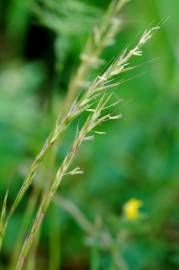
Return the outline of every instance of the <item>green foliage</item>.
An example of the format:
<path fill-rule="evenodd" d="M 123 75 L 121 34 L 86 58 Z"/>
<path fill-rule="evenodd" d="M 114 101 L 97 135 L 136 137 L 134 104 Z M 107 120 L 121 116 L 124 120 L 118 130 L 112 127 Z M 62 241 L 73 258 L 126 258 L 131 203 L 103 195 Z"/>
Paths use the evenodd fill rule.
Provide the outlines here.
<path fill-rule="evenodd" d="M 143 65 L 136 60 L 131 64 L 140 66 L 121 78 L 127 79 L 135 77 L 116 88 L 116 95 L 124 98 L 123 104 L 117 109 L 123 113 L 123 121 L 104 124 L 98 131 L 106 131 L 107 135 L 97 137 L 94 142 L 84 144 L 75 162 L 83 169 L 84 175 L 66 177 L 58 192 L 79 207 L 96 231 L 96 240 L 83 229 L 65 207 L 53 203 L 43 225 L 36 255 L 36 261 L 39 269 L 57 270 L 61 266 L 69 265 L 70 269 L 86 269 L 91 263 L 91 269 L 118 269 L 118 263 L 122 265 L 122 270 L 162 269 L 170 270 L 179 268 L 178 230 L 179 226 L 178 199 L 179 186 L 178 182 L 179 146 L 178 111 L 178 44 L 178 29 L 179 23 L 177 11 L 178 0 L 167 1 L 157 0 L 147 1 L 137 0 L 130 3 L 126 8 L 124 14 L 124 21 L 127 26 L 118 37 L 115 44 L 105 49 L 102 56 L 108 62 L 121 51 L 140 32 L 153 22 L 157 23 L 171 17 L 162 24 L 160 32 L 144 51 Z M 99 25 L 105 11 L 101 6 L 101 1 L 53 0 L 29 1 L 28 6 L 24 7 L 24 1 L 9 1 L 9 5 L 0 2 L 0 6 L 5 10 L 1 19 L 1 33 L 0 57 L 2 61 L 0 68 L 0 175 L 1 206 L 8 188 L 9 190 L 6 208 L 9 209 L 29 166 L 42 145 L 44 140 L 51 129 L 63 100 L 72 75 L 79 63 L 80 53 L 85 44 L 88 35 L 92 30 L 94 25 Z M 30 59 L 25 55 L 26 39 L 33 24 L 44 28 L 52 44 L 39 44 L 46 47 L 55 58 L 52 64 L 45 54 L 36 59 Z M 7 269 L 6 263 L 15 244 L 13 239 L 17 239 L 17 231 L 23 219 L 25 208 L 32 192 L 29 192 L 14 216 L 1 255 L 1 269 Z M 132 222 L 125 219 L 122 206 L 131 198 L 137 198 L 143 201 L 140 219 Z M 76 129 L 76 121 L 66 134 L 63 145 L 59 149 L 54 167 L 55 172 L 70 145 Z M 110 242 L 115 249 L 112 256 L 109 246 Z M 50 167 L 47 160 L 43 167 Z M 99 70 L 93 70 L 93 77 Z M 84 122 L 82 117 L 77 124 Z"/>
<path fill-rule="evenodd" d="M 39 1 L 38 5 L 34 6 L 34 10 L 42 24 L 53 30 L 57 33 L 63 35 L 79 37 L 88 31 L 89 31 L 90 27 L 94 25 L 98 20 L 99 22 L 100 11 L 96 8 L 92 7 L 92 6 L 77 0 L 65 0 L 51 1 L 45 0 L 47 1 Z"/>

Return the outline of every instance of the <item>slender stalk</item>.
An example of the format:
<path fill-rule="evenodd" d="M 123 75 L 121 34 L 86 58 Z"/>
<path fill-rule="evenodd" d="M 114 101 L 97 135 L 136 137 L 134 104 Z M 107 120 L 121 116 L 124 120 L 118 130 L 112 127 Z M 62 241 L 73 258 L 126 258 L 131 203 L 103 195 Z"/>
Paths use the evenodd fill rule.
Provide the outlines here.
<path fill-rule="evenodd" d="M 29 227 L 32 216 L 35 211 L 35 207 L 37 206 L 37 201 L 40 196 L 40 194 L 42 190 L 41 187 L 43 183 L 43 194 L 47 194 L 48 189 L 50 184 L 50 181 L 52 177 L 51 165 L 54 164 L 54 151 L 50 151 L 52 152 L 46 157 L 44 166 L 41 170 L 35 185 L 33 186 L 33 190 L 30 197 L 28 201 L 27 207 L 26 207 L 22 222 L 14 249 L 13 249 L 11 261 L 9 270 L 13 270 L 17 259 L 17 257 L 23 244 L 25 237 Z M 33 262 L 33 258 L 35 255 L 35 251 L 38 247 L 38 243 L 39 235 L 38 236 L 33 247 L 33 252 L 31 253 L 30 260 L 30 265 L 31 265 L 36 262 Z M 47 180 L 44 184 L 41 180 L 45 178 L 43 177 L 47 177 L 48 182 Z"/>
<path fill-rule="evenodd" d="M 91 116 L 87 120 L 81 130 L 78 134 L 70 151 L 65 158 L 57 172 L 56 176 L 50 187 L 48 194 L 45 194 L 41 202 L 40 206 L 33 224 L 29 235 L 26 239 L 23 246 L 17 263 L 16 270 L 21 270 L 24 264 L 26 258 L 30 250 L 31 246 L 40 227 L 45 214 L 60 184 L 70 165 L 77 153 L 81 145 L 84 140 L 88 140 L 92 137 L 87 137 L 88 133 L 92 131 L 98 125 L 105 121 L 119 118 L 119 116 L 112 116 L 109 114 L 101 116 L 102 111 L 104 111 L 107 103 L 110 97 L 102 96 L 105 91 L 109 87 L 113 88 L 113 84 L 111 84 L 111 78 L 118 76 L 122 72 L 129 70 L 129 68 L 125 66 L 129 64 L 129 60 L 134 56 L 141 56 L 142 54 L 141 49 L 146 42 L 152 37 L 155 32 L 159 30 L 159 27 L 155 27 L 144 32 L 136 46 L 131 50 L 125 50 L 122 55 L 120 55 L 114 63 L 112 63 L 102 75 L 97 77 L 91 85 L 86 93 L 82 97 L 79 101 L 74 104 L 67 115 L 69 118 L 84 111 L 88 111 L 92 112 Z M 96 108 L 93 109 L 94 102 L 97 97 L 101 97 L 98 104 Z M 79 173 L 77 169 L 76 172 Z"/>
<path fill-rule="evenodd" d="M 94 243 L 92 247 L 91 248 L 91 259 L 90 266 L 90 270 L 99 270 L 100 268 L 100 250 L 98 244 L 99 243 Z"/>
<path fill-rule="evenodd" d="M 125 261 L 121 255 L 119 250 L 117 248 L 115 244 L 113 245 L 111 245 L 110 249 L 109 247 L 109 252 L 110 252 L 113 263 L 117 269 L 122 270 L 127 270 L 129 269 Z"/>
<path fill-rule="evenodd" d="M 104 61 L 98 57 L 106 47 L 111 45 L 114 43 L 116 35 L 121 31 L 121 25 L 122 25 L 120 17 L 119 17 L 122 9 L 129 0 L 116 0 L 112 1 L 108 8 L 100 26 L 99 27 L 95 27 L 93 33 L 89 37 L 83 52 L 81 54 L 81 62 L 77 71 L 70 82 L 69 86 L 62 111 L 65 112 L 69 107 L 72 103 L 76 97 L 81 87 L 85 84 L 85 80 L 92 70 L 96 68 L 101 65 Z"/>
<path fill-rule="evenodd" d="M 98 106 L 98 107 L 93 115 L 87 119 L 86 123 L 79 133 L 78 137 L 76 138 L 71 150 L 62 163 L 58 171 L 57 172 L 55 179 L 50 188 L 48 195 L 43 197 L 42 201 L 32 227 L 31 231 L 22 248 L 18 261 L 16 268 L 18 270 L 22 269 L 25 260 L 27 255 L 28 254 L 34 239 L 39 229 L 42 222 L 44 216 L 48 208 L 50 203 L 54 196 L 61 182 L 63 177 L 67 171 L 71 163 L 79 149 L 86 136 L 91 130 L 94 127 L 102 109 L 105 103 L 101 104 L 101 100 Z"/>
<path fill-rule="evenodd" d="M 55 195 L 54 199 L 54 203 L 65 210 L 65 211 L 69 213 L 70 217 L 71 215 L 87 235 L 94 235 L 95 229 L 94 231 L 94 227 L 92 223 L 86 219 L 85 215 L 80 211 L 78 207 L 74 206 L 76 205 L 70 201 L 66 199 L 62 196 L 58 195 Z"/>
<path fill-rule="evenodd" d="M 0 229 L 1 239 L 1 243 L 2 243 L 7 227 L 12 216 L 15 210 L 21 201 L 26 192 L 30 186 L 32 182 L 33 177 L 44 158 L 58 139 L 59 136 L 65 131 L 68 126 L 73 120 L 75 118 L 80 114 L 81 110 L 80 109 L 78 110 L 73 110 L 73 113 L 70 109 L 68 115 L 63 118 L 60 124 L 56 123 L 55 127 L 43 146 L 42 149 L 37 156 L 33 162 L 29 171 L 17 195 L 11 207 L 4 224 L 2 225 Z"/>
<path fill-rule="evenodd" d="M 40 237 L 40 235 L 41 231 L 39 231 L 36 237 L 34 242 L 30 253 L 29 256 L 26 266 L 25 270 L 35 270 L 36 268 L 36 257 L 38 246 L 39 241 Z"/>
<path fill-rule="evenodd" d="M 63 246 L 61 242 L 61 227 L 59 223 L 59 209 L 57 205 L 55 204 L 51 204 L 50 208 L 47 215 L 48 223 L 48 250 L 49 254 L 48 267 L 49 270 L 60 270 L 61 268 L 61 247 Z"/>
<path fill-rule="evenodd" d="M 19 232 L 17 240 L 11 256 L 9 270 L 13 270 L 14 268 L 15 262 L 16 264 L 17 257 L 19 253 L 25 237 L 27 231 L 30 224 L 30 219 L 31 221 L 32 216 L 37 200 L 40 191 L 39 187 L 37 188 L 35 187 L 33 192 L 28 202 L 28 204 L 24 214 L 22 223 L 20 228 L 20 232 Z"/>
<path fill-rule="evenodd" d="M 4 236 L 4 222 L 6 215 L 7 205 L 8 191 L 7 191 L 4 198 L 2 207 L 0 217 L 0 250 L 2 245 L 2 244 Z"/>
<path fill-rule="evenodd" d="M 103 49 L 113 43 L 116 35 L 120 29 L 120 22 L 118 17 L 123 7 L 129 0 L 118 0 L 113 2 L 109 7 L 101 27 L 97 28 L 93 35 L 89 39 L 86 46 L 84 51 L 81 56 L 81 63 L 75 75 L 71 81 L 69 86 L 69 90 L 61 113 L 59 113 L 58 119 L 56 124 L 53 130 L 47 139 L 39 153 L 37 155 L 30 168 L 20 189 L 12 205 L 8 214 L 4 225 L 0 227 L 1 239 L 1 245 L 5 234 L 7 227 L 12 216 L 15 210 L 21 201 L 32 182 L 34 176 L 44 158 L 51 149 L 52 147 L 57 141 L 61 134 L 65 131 L 67 127 L 70 123 L 78 114 L 74 115 L 71 120 L 64 116 L 72 104 L 80 88 L 80 84 L 84 81 L 86 77 L 95 66 L 99 65 L 100 62 L 98 58 Z M 93 62 L 90 60 L 93 59 Z"/>

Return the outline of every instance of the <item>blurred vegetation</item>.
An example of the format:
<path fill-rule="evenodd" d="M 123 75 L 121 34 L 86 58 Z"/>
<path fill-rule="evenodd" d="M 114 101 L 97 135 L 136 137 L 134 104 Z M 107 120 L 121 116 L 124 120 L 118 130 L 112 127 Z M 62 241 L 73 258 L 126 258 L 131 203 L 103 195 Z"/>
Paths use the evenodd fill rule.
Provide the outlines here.
<path fill-rule="evenodd" d="M 178 29 L 179 25 L 178 8 L 178 1 L 149 0 L 151 1 L 136 0 L 129 3 L 123 11 L 123 30 L 117 37 L 115 44 L 105 49 L 102 55 L 108 62 L 121 51 L 150 25 L 162 22 L 161 30 L 145 48 L 142 62 L 134 61 L 137 68 L 124 76 L 127 81 L 115 90 L 115 94 L 125 99 L 119 109 L 123 114 L 123 120 L 106 124 L 102 127 L 108 135 L 96 137 L 96 141 L 83 145 L 76 161 L 84 171 L 84 175 L 65 178 L 58 193 L 79 207 L 88 221 L 105 234 L 109 232 L 116 245 L 111 256 L 104 243 L 99 247 L 98 237 L 93 245 L 89 236 L 70 214 L 61 207 L 62 201 L 51 206 L 43 224 L 36 253 L 36 266 L 28 264 L 29 269 L 111 269 L 134 270 L 161 269 L 166 270 L 179 269 L 179 213 L 178 209 L 179 197 L 178 169 L 179 159 L 178 98 L 179 42 Z M 46 0 L 36 1 L 10 0 L 6 1 L 0 0 L 0 180 L 1 206 L 7 189 L 9 192 L 7 205 L 11 205 L 29 166 L 49 133 L 66 94 L 69 82 L 79 63 L 79 56 L 93 27 L 99 24 L 110 2 L 106 0 Z M 11 256 L 32 190 L 30 190 L 11 220 L 1 254 L 0 269 L 6 269 Z M 131 198 L 136 198 L 142 201 L 141 216 L 138 220 L 132 221 L 125 219 L 122 206 Z M 78 121 L 76 121 L 65 134 L 64 141 L 57 155 L 56 168 L 64 156 L 74 135 Z M 121 268 L 117 267 L 111 258 L 120 258 Z M 46 176 L 42 168 L 36 178 Z M 45 161 L 46 167 L 50 167 L 48 157 Z M 93 70 L 93 76 L 99 71 Z"/>

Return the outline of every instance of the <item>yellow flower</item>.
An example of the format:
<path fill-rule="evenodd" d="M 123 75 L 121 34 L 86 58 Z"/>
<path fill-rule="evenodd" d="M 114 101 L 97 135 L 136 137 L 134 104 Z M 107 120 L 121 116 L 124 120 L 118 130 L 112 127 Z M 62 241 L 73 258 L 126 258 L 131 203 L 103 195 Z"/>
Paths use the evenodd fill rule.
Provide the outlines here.
<path fill-rule="evenodd" d="M 138 219 L 139 215 L 139 209 L 142 205 L 143 204 L 142 201 L 132 198 L 133 199 L 131 199 L 127 202 L 125 204 L 123 208 L 124 213 L 125 217 L 129 220 L 134 220 Z"/>

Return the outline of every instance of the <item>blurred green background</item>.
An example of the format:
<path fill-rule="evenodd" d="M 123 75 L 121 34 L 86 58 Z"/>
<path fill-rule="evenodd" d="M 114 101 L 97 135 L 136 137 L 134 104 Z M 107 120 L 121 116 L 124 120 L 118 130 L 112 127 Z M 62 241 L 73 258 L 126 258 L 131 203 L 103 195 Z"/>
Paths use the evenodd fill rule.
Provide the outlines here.
<path fill-rule="evenodd" d="M 179 184 L 178 180 L 179 154 L 178 106 L 179 58 L 179 18 L 178 14 L 179 6 L 178 0 L 132 0 L 125 8 L 123 12 L 124 26 L 114 45 L 103 52 L 103 56 L 108 62 L 131 42 L 135 41 L 147 27 L 163 22 L 161 29 L 144 49 L 144 56 L 133 63 L 142 64 L 137 69 L 124 75 L 126 79 L 133 78 L 115 90 L 115 94 L 125 99 L 117 110 L 123 113 L 123 121 L 111 122 L 102 127 L 108 135 L 96 137 L 96 141 L 84 144 L 75 162 L 84 170 L 84 175 L 65 178 L 58 193 L 79 207 L 84 214 L 93 224 L 96 219 L 103 229 L 119 239 L 116 253 L 125 260 L 125 268 L 121 266 L 121 270 L 151 270 L 160 269 L 164 270 L 179 269 Z M 1 205 L 7 188 L 9 190 L 8 205 L 12 203 L 28 168 L 54 124 L 57 113 L 62 106 L 70 78 L 78 66 L 80 53 L 93 26 L 99 23 L 109 4 L 110 0 L 59 0 L 29 1 L 19 0 L 0 0 L 0 187 Z M 73 218 L 57 204 L 53 204 L 50 208 L 43 224 L 36 256 L 36 269 L 90 269 L 96 260 L 99 269 L 117 269 L 112 263 L 110 254 L 104 248 L 99 249 L 98 244 L 91 246 L 86 234 Z M 10 256 L 15 245 L 20 225 L 22 222 L 27 202 L 32 190 L 30 190 L 11 221 L 1 255 L 0 269 L 6 269 Z M 124 221 L 122 207 L 131 197 L 144 201 L 141 210 L 142 218 L 136 222 Z M 58 154 L 57 167 L 71 144 L 79 120 L 77 120 L 66 134 Z M 60 6 L 59 14 L 53 6 Z M 46 3 L 49 9 L 42 9 Z M 42 169 L 39 174 L 44 174 Z"/>

